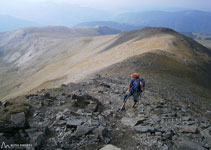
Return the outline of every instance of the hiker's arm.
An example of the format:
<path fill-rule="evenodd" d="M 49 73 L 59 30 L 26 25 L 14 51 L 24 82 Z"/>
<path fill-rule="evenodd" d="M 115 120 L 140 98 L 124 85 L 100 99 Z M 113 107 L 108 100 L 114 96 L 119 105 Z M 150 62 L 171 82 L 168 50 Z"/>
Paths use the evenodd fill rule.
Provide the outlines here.
<path fill-rule="evenodd" d="M 140 81 L 140 84 L 142 92 L 144 91 L 143 83 Z"/>
<path fill-rule="evenodd" d="M 128 88 L 127 92 L 130 92 L 131 89 L 134 81 L 134 79 L 131 79 L 129 85 L 128 84 Z"/>
<path fill-rule="evenodd" d="M 131 82 L 128 87 L 128 92 L 130 92 L 131 86 L 132 88 Z"/>

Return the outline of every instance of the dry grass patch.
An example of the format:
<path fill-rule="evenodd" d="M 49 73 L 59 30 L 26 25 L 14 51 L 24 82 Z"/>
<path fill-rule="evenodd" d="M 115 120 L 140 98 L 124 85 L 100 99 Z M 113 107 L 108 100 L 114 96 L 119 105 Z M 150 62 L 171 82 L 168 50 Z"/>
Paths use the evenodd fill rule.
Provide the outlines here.
<path fill-rule="evenodd" d="M 1 108 L 0 111 L 0 122 L 4 121 L 8 121 L 10 117 L 11 114 L 13 114 L 21 112 L 25 112 L 25 114 L 29 114 L 30 109 L 30 105 L 26 100 L 26 98 L 22 97 L 17 97 L 17 98 L 10 100 L 11 104 L 12 105 L 10 105 L 6 108 Z"/>

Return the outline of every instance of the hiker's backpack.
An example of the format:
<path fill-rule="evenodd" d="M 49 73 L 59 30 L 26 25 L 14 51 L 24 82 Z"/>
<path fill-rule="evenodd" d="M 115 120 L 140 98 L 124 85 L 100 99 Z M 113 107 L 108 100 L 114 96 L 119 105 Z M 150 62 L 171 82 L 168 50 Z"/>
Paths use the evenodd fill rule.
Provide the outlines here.
<path fill-rule="evenodd" d="M 143 84 L 143 87 L 145 87 L 145 80 L 142 78 L 140 78 L 140 80 Z"/>
<path fill-rule="evenodd" d="M 143 83 L 143 87 L 145 87 L 145 80 L 143 78 L 139 78 L 138 81 L 139 83 L 142 82 Z M 139 91 L 143 92 L 141 90 L 141 88 L 140 83 L 139 85 L 138 83 L 138 86 L 136 90 Z M 132 79 L 132 86 L 133 84 L 135 80 L 136 79 Z"/>

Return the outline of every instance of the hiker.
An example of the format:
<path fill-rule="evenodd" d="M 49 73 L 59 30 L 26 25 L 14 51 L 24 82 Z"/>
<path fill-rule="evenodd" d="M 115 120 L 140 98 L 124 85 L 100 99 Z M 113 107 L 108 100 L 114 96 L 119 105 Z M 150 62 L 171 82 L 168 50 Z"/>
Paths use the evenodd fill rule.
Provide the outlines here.
<path fill-rule="evenodd" d="M 138 101 L 139 97 L 144 90 L 145 84 L 145 82 L 143 78 L 140 78 L 138 73 L 133 73 L 132 75 L 131 73 L 131 78 L 128 90 L 126 94 L 124 95 L 123 102 L 121 109 L 122 110 L 126 109 L 125 108 L 125 106 L 127 99 L 131 96 L 133 96 L 134 104 L 133 103 L 133 108 L 136 108 L 136 105 Z"/>

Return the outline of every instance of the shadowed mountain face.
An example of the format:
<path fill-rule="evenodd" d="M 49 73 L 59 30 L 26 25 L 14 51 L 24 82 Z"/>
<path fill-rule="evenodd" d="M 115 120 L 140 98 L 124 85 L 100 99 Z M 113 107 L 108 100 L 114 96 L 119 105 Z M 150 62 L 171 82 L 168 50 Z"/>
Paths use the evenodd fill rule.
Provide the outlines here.
<path fill-rule="evenodd" d="M 186 81 L 192 85 L 191 87 L 201 86 L 205 88 L 210 88 L 210 74 L 211 55 L 210 50 L 191 39 L 172 30 L 167 28 L 147 28 L 140 30 L 111 35 L 104 35 L 106 34 L 117 33 L 118 31 L 107 27 L 85 28 L 72 29 L 60 27 L 47 27 L 45 28 L 30 28 L 13 31 L 0 34 L 0 45 L 1 51 L 5 54 L 0 58 L 1 76 L 1 97 L 14 96 L 38 90 L 44 88 L 57 87 L 63 83 L 78 82 L 99 71 L 106 70 L 110 74 L 121 72 L 128 76 L 134 71 L 143 72 L 146 76 L 150 74 L 158 76 L 174 77 L 168 79 L 174 82 L 176 78 Z M 123 64 L 123 68 L 115 67 L 110 70 L 105 69 L 116 65 L 114 64 Z"/>

